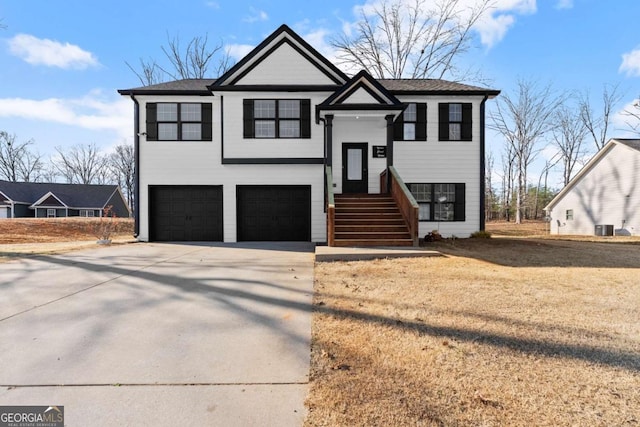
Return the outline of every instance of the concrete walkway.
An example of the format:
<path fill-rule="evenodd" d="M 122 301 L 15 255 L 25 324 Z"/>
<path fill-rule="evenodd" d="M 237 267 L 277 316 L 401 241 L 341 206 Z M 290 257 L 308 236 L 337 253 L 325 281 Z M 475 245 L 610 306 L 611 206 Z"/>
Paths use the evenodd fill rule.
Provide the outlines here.
<path fill-rule="evenodd" d="M 289 426 L 301 425 L 305 415 L 304 401 L 308 389 L 309 355 L 314 253 L 312 244 L 268 244 L 134 244 L 78 251 L 65 254 L 16 259 L 0 265 L 0 405 L 63 405 L 66 426 L 169 425 L 247 426 L 252 425 Z"/>

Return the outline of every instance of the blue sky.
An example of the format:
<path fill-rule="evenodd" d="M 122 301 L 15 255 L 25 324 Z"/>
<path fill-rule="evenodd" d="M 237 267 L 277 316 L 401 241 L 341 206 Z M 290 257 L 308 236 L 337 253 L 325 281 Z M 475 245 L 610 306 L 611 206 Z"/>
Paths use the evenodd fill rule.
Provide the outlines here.
<path fill-rule="evenodd" d="M 139 82 L 124 62 L 136 63 L 140 57 L 162 59 L 161 45 L 166 44 L 167 34 L 186 40 L 207 33 L 211 44 L 221 41 L 237 59 L 283 23 L 287 24 L 320 51 L 330 57 L 329 39 L 357 19 L 356 8 L 377 0 L 325 0 L 318 2 L 271 0 L 240 1 L 210 0 L 155 1 L 121 0 L 98 2 L 83 0 L 0 0 L 0 17 L 5 28 L 0 30 L 0 129 L 17 135 L 18 140 L 33 139 L 38 150 L 46 157 L 54 153 L 54 148 L 78 144 L 95 143 L 107 150 L 117 144 L 132 140 L 132 102 L 118 95 L 115 90 L 139 86 Z M 640 33 L 637 22 L 640 17 L 640 3 L 636 0 L 619 0 L 612 2 L 597 0 L 496 0 L 496 7 L 475 30 L 475 48 L 460 60 L 479 69 L 492 87 L 509 93 L 519 77 L 552 84 L 556 90 L 589 91 L 594 100 L 599 99 L 604 84 L 618 84 L 624 95 L 616 110 L 622 110 L 640 96 Z M 616 117 L 610 136 L 627 136 L 623 118 Z M 491 135 L 490 147 L 498 159 L 501 141 Z"/>

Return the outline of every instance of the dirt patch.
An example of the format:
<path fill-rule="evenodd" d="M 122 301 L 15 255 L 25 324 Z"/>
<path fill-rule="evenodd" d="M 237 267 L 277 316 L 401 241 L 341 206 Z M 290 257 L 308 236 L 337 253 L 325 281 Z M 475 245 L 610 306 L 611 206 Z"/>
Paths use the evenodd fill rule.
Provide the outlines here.
<path fill-rule="evenodd" d="M 640 245 L 636 242 L 591 242 L 501 238 L 485 240 L 468 239 L 438 243 L 445 257 L 326 263 L 316 264 L 312 352 L 311 392 L 307 402 L 309 410 L 306 426 L 399 425 L 514 425 L 558 426 L 581 425 L 640 425 L 640 388 Z"/>
<path fill-rule="evenodd" d="M 58 253 L 85 248 L 96 247 L 97 235 L 96 229 L 101 226 L 101 220 L 97 218 L 68 218 L 36 219 L 29 218 L 25 219 L 0 219 L 0 262 L 23 256 Z M 114 244 L 130 243 L 134 241 L 133 234 L 133 219 L 103 219 L 102 225 L 106 221 L 113 221 L 112 225 L 114 230 L 111 239 Z"/>
<path fill-rule="evenodd" d="M 101 221 L 113 221 L 114 230 L 113 237 L 120 238 L 133 236 L 133 219 L 117 219 L 82 218 L 61 218 L 39 219 L 27 218 L 23 219 L 0 219 L 0 244 L 32 243 L 40 243 L 67 242 L 97 239 L 96 228 L 100 226 Z"/>

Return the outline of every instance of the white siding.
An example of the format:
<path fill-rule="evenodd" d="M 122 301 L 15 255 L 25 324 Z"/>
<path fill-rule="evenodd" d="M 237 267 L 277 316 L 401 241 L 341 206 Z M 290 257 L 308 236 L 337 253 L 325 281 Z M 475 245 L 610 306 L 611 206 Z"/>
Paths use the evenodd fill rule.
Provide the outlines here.
<path fill-rule="evenodd" d="M 10 208 L 8 207 L 0 206 L 0 218 L 9 218 L 9 216 Z"/>
<path fill-rule="evenodd" d="M 335 185 L 334 192 L 339 194 L 342 193 L 342 143 L 367 143 L 368 171 L 368 189 L 369 193 L 380 193 L 379 175 L 386 167 L 386 158 L 372 158 L 372 146 L 377 145 L 386 146 L 386 121 L 382 118 L 378 118 L 362 117 L 358 119 L 337 117 L 333 123 L 333 180 Z"/>
<path fill-rule="evenodd" d="M 344 104 L 377 104 L 380 102 L 375 99 L 372 95 L 363 88 L 360 88 L 357 90 L 347 98 L 341 102 Z"/>
<path fill-rule="evenodd" d="M 214 139 L 220 139 L 220 100 L 223 99 L 224 129 L 224 142 L 225 158 L 254 158 L 258 157 L 269 158 L 324 158 L 324 133 L 323 124 L 315 124 L 315 106 L 323 101 L 330 93 L 313 93 L 251 92 L 241 92 L 239 93 L 226 93 L 221 96 L 216 95 L 217 102 L 214 108 Z M 243 134 L 243 99 L 311 99 L 311 138 L 291 139 L 276 139 L 258 138 L 244 139 Z"/>
<path fill-rule="evenodd" d="M 293 48 L 290 44 L 284 43 L 268 56 L 260 62 L 246 75 L 236 83 L 240 85 L 254 85 L 277 84 L 289 85 L 296 84 L 300 85 L 331 84 L 336 84 L 312 63 Z"/>
<path fill-rule="evenodd" d="M 480 114 L 481 98 L 443 97 L 429 97 L 427 103 L 427 141 L 394 141 L 394 164 L 405 183 L 465 183 L 465 195 L 466 205 L 464 222 L 420 222 L 420 237 L 437 228 L 443 236 L 467 237 L 480 228 L 480 167 L 481 163 L 480 144 Z M 473 102 L 473 141 L 438 141 L 438 104 L 444 102 Z M 425 102 L 425 98 L 411 97 L 400 97 L 402 102 Z"/>
<path fill-rule="evenodd" d="M 549 214 L 551 218 L 551 234 L 570 234 L 593 235 L 596 224 L 611 224 L 618 233 L 622 232 L 626 234 L 640 235 L 640 152 L 621 144 L 613 144 L 608 152 L 593 165 L 552 208 Z M 573 220 L 566 220 L 566 210 L 573 210 Z"/>
<path fill-rule="evenodd" d="M 209 97 L 145 97 L 139 96 L 141 133 L 143 132 L 145 120 L 145 102 L 204 102 L 213 101 L 213 141 L 192 142 L 170 141 L 147 141 L 144 136 L 140 136 L 140 232 L 139 239 L 146 242 L 149 238 L 148 186 L 153 185 L 223 185 L 224 218 L 224 240 L 228 242 L 236 242 L 236 185 L 311 185 L 312 242 L 326 242 L 326 219 L 323 208 L 324 202 L 324 181 L 322 165 L 221 165 L 220 114 L 219 98 Z M 309 152 L 322 158 L 322 143 L 319 151 L 315 148 Z M 259 152 L 252 157 L 261 157 Z"/>

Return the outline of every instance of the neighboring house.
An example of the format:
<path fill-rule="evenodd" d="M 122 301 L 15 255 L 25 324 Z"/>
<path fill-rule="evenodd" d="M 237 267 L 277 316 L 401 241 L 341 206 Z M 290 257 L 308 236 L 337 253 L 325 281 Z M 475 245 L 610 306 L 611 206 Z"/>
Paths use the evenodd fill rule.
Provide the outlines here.
<path fill-rule="evenodd" d="M 90 185 L 47 183 L 13 182 L 0 180 L 0 218 L 17 218 L 32 217 L 41 218 L 64 217 L 98 217 L 103 215 L 103 210 L 111 205 L 111 212 L 118 217 L 130 217 L 130 211 L 118 186 L 114 185 Z"/>
<path fill-rule="evenodd" d="M 611 139 L 582 169 L 567 185 L 545 208 L 550 221 L 551 234 L 584 235 L 640 235 L 640 139 Z"/>
<path fill-rule="evenodd" d="M 498 95 L 499 91 L 440 80 L 422 79 L 375 79 L 364 71 L 348 77 L 284 24 L 219 79 L 189 79 L 118 91 L 133 100 L 135 113 L 135 147 L 137 151 L 136 230 L 139 240 L 205 240 L 230 242 L 258 240 L 294 240 L 342 244 L 415 244 L 419 237 L 438 228 L 441 234 L 464 237 L 484 228 L 484 139 L 485 101 Z M 365 195 L 387 193 L 387 187 L 393 199 Z M 390 207 L 403 214 L 397 220 Z"/>

